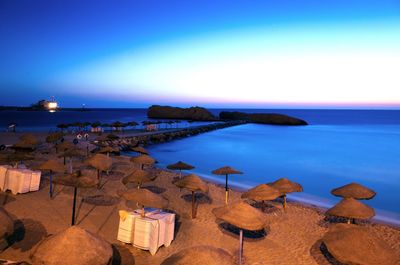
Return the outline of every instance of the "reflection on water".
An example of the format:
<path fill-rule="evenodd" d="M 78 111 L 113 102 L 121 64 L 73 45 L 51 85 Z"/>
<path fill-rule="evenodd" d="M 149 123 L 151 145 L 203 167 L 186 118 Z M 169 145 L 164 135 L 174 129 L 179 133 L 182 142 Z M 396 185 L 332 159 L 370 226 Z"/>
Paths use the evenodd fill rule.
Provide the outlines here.
<path fill-rule="evenodd" d="M 397 193 L 400 188 L 400 125 L 313 125 L 301 127 L 270 126 L 265 125 L 249 124 L 227 128 L 160 145 L 154 145 L 148 147 L 152 155 L 160 162 L 159 167 L 181 160 L 197 167 L 192 172 L 197 173 L 216 182 L 223 182 L 223 177 L 211 175 L 211 171 L 222 166 L 228 165 L 244 172 L 244 174 L 230 176 L 230 183 L 239 187 L 248 188 L 258 184 L 270 182 L 282 177 L 287 177 L 294 181 L 302 184 L 304 188 L 304 193 L 293 194 L 292 198 L 325 206 L 330 206 L 340 200 L 329 193 L 333 188 L 353 182 L 357 182 L 373 189 L 377 192 L 377 196 L 366 203 L 376 208 L 398 214 L 391 217 L 400 220 L 400 205 Z"/>

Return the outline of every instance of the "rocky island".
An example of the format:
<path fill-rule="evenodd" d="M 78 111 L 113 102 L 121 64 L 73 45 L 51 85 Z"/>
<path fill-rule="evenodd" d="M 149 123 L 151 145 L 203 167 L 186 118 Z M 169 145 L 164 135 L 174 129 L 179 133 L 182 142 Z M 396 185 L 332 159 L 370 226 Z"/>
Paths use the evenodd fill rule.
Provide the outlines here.
<path fill-rule="evenodd" d="M 200 121 L 233 120 L 238 120 L 247 122 L 252 123 L 269 124 L 276 125 L 307 125 L 308 123 L 301 119 L 282 114 L 270 113 L 254 113 L 232 112 L 223 111 L 219 113 L 219 118 L 214 116 L 211 112 L 204 108 L 196 106 L 196 107 L 185 108 L 166 106 L 153 105 L 148 108 L 147 114 L 149 118 L 158 119 L 180 119 Z"/>

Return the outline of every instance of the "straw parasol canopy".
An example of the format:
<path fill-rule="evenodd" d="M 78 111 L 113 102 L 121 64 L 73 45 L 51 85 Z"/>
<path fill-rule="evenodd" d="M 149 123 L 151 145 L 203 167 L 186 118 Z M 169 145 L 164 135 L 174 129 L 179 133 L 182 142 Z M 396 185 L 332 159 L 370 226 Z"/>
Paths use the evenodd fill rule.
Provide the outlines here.
<path fill-rule="evenodd" d="M 195 167 L 191 165 L 181 161 L 177 161 L 179 162 L 173 164 L 167 165 L 167 168 L 173 170 L 179 170 L 179 178 L 181 178 L 181 171 L 184 170 L 190 170 L 195 168 Z"/>
<path fill-rule="evenodd" d="M 155 163 L 155 159 L 147 155 L 141 154 L 141 155 L 133 157 L 130 160 L 131 162 L 140 164 L 142 169 L 143 169 L 143 165 L 151 165 Z"/>
<path fill-rule="evenodd" d="M 19 139 L 20 141 L 21 142 L 22 142 L 33 145 L 37 145 L 39 142 L 38 138 L 32 134 L 24 134 L 22 135 L 21 135 Z"/>
<path fill-rule="evenodd" d="M 37 167 L 36 169 L 41 170 L 48 170 L 52 172 L 63 173 L 64 173 L 66 169 L 64 165 L 57 160 L 55 159 L 49 159 Z"/>
<path fill-rule="evenodd" d="M 13 220 L 6 210 L 2 207 L 0 207 L 0 242 L 9 236 L 13 234 L 14 230 L 14 224 Z M 2 250 L 0 247 L 0 251 Z M 1 243 L 0 246 L 2 245 Z"/>
<path fill-rule="evenodd" d="M 72 220 L 71 225 L 73 226 L 75 223 L 75 211 L 76 205 L 77 189 L 80 188 L 92 188 L 97 186 L 99 182 L 100 181 L 92 177 L 86 176 L 82 176 L 80 170 L 75 173 L 66 175 L 56 176 L 54 180 L 54 182 L 65 186 L 69 186 L 74 188 L 74 193 L 72 211 Z"/>
<path fill-rule="evenodd" d="M 43 171 L 46 170 L 50 171 L 50 176 L 49 193 L 49 197 L 52 198 L 53 196 L 53 172 L 60 173 L 64 173 L 66 169 L 65 165 L 64 165 L 57 160 L 53 159 L 49 159 L 37 167 L 36 169 Z"/>
<path fill-rule="evenodd" d="M 142 206 L 142 216 L 144 216 L 144 207 L 162 208 L 160 209 L 166 208 L 168 204 L 168 200 L 161 196 L 146 189 L 132 189 L 127 191 L 122 194 L 122 197 L 129 201 L 132 201 Z"/>
<path fill-rule="evenodd" d="M 190 174 L 175 182 L 175 185 L 180 188 L 184 188 L 189 190 L 190 191 L 194 192 L 197 191 L 201 191 L 207 193 L 209 189 L 208 185 L 198 176 L 194 174 Z"/>
<path fill-rule="evenodd" d="M 178 163 L 171 164 L 167 166 L 168 169 L 175 170 L 190 170 L 195 168 L 195 167 L 191 165 L 181 161 L 176 162 Z"/>
<path fill-rule="evenodd" d="M 356 219 L 367 219 L 372 218 L 375 214 L 375 213 L 374 209 L 352 198 L 343 198 L 338 204 L 331 208 L 326 211 L 326 214 L 329 215 Z"/>
<path fill-rule="evenodd" d="M 212 211 L 216 218 L 220 219 L 239 228 L 240 228 L 239 254 L 239 264 L 242 264 L 243 242 L 243 229 L 252 231 L 264 229 L 267 225 L 267 221 L 265 215 L 261 212 L 248 204 L 243 202 L 239 202 L 231 205 L 227 205 L 223 207 L 215 208 Z"/>
<path fill-rule="evenodd" d="M 53 132 L 55 133 L 50 133 L 46 138 L 46 142 L 49 143 L 54 143 L 62 139 L 64 135 L 63 132 Z"/>
<path fill-rule="evenodd" d="M 109 157 L 103 154 L 95 154 L 95 155 L 91 157 L 86 160 L 86 163 L 95 168 L 102 171 L 106 171 L 109 170 L 112 165 L 112 159 Z"/>
<path fill-rule="evenodd" d="M 149 152 L 144 148 L 140 146 L 136 146 L 138 147 L 134 147 L 130 148 L 130 150 L 141 154 L 149 155 Z"/>
<path fill-rule="evenodd" d="M 65 141 L 57 145 L 57 149 L 63 151 L 64 151 L 68 149 L 74 149 L 75 147 L 71 142 Z"/>
<path fill-rule="evenodd" d="M 243 174 L 242 172 L 237 170 L 233 168 L 228 166 L 225 166 L 218 169 L 212 171 L 213 174 L 220 175 L 224 175 L 226 176 L 225 189 L 225 203 L 228 204 L 229 191 L 228 182 L 228 175 L 233 174 Z"/>
<path fill-rule="evenodd" d="M 97 152 L 100 153 L 109 155 L 107 154 L 111 153 L 116 153 L 120 152 L 119 148 L 117 147 L 116 147 L 107 146 L 102 148 Z"/>
<path fill-rule="evenodd" d="M 195 209 L 195 200 L 196 200 L 195 196 L 195 192 L 197 191 L 201 191 L 207 193 L 209 189 L 208 185 L 198 176 L 194 174 L 190 174 L 190 175 L 184 177 L 176 182 L 175 183 L 176 186 L 180 188 L 185 188 L 192 192 L 192 218 L 196 218 Z"/>
<path fill-rule="evenodd" d="M 286 211 L 286 194 L 288 193 L 297 192 L 301 192 L 303 191 L 303 187 L 300 184 L 293 182 L 286 178 L 281 178 L 271 183 L 267 183 L 270 187 L 274 188 L 283 194 L 283 196 L 282 194 L 284 200 L 283 205 L 283 206 Z"/>
<path fill-rule="evenodd" d="M 161 265 L 205 265 L 203 264 L 212 265 L 230 265 L 234 264 L 234 258 L 226 251 L 220 248 L 209 246 L 196 246 L 194 247 L 188 248 L 180 251 L 170 256 L 161 263 Z"/>
<path fill-rule="evenodd" d="M 106 265 L 111 264 L 113 252 L 111 245 L 106 241 L 95 235 L 90 232 L 76 226 L 73 226 L 59 233 L 51 236 L 41 241 L 31 256 L 34 264 L 54 265 L 58 264 L 71 265 L 93 265 L 91 264 Z"/>
<path fill-rule="evenodd" d="M 351 183 L 332 190 L 331 193 L 335 196 L 347 198 L 362 199 L 367 199 L 365 200 L 372 199 L 376 194 L 376 192 L 364 186 L 357 183 Z"/>
<path fill-rule="evenodd" d="M 279 192 L 279 191 L 265 184 L 261 184 L 249 190 L 241 195 L 241 198 L 246 199 L 250 199 L 256 201 L 261 201 L 262 203 L 262 209 L 261 209 L 264 213 L 265 206 L 264 201 L 267 200 L 273 200 L 283 195 Z"/>
<path fill-rule="evenodd" d="M 99 185 L 101 178 L 100 171 L 106 171 L 110 169 L 112 165 L 112 158 L 109 157 L 103 154 L 95 154 L 95 155 L 86 160 L 86 163 L 93 167 L 97 169 L 98 173 L 98 175 Z"/>
<path fill-rule="evenodd" d="M 132 173 L 123 178 L 122 181 L 123 184 L 126 185 L 129 183 L 134 183 L 138 185 L 138 189 L 144 183 L 150 182 L 154 180 L 156 178 L 150 174 L 150 173 L 140 169 L 137 169 Z"/>
<path fill-rule="evenodd" d="M 324 236 L 322 240 L 330 254 L 338 261 L 344 264 L 361 264 L 365 265 L 386 264 L 400 264 L 400 258 L 389 245 L 376 236 L 370 228 L 347 224 L 336 224 L 330 228 L 328 232 Z"/>
<path fill-rule="evenodd" d="M 272 200 L 273 200 L 282 195 L 278 190 L 271 187 L 265 184 L 261 184 L 253 188 L 242 194 L 241 198 L 246 198 L 257 201 Z"/>
<path fill-rule="evenodd" d="M 244 202 L 240 202 L 225 206 L 221 207 L 212 209 L 213 214 L 219 219 L 221 219 L 226 222 L 235 226 L 242 229 L 254 231 L 263 229 L 267 225 L 267 221 L 265 215 L 261 212 L 248 204 Z"/>
<path fill-rule="evenodd" d="M 223 175 L 238 174 L 243 174 L 242 172 L 237 170 L 233 168 L 228 166 L 223 166 L 225 167 L 222 167 L 218 169 L 212 171 L 213 174 L 219 175 Z"/>
<path fill-rule="evenodd" d="M 35 157 L 33 155 L 26 153 L 17 152 L 9 154 L 5 157 L 5 160 L 9 163 L 13 162 L 15 163 L 19 163 L 20 161 L 29 160 L 33 160 Z"/>

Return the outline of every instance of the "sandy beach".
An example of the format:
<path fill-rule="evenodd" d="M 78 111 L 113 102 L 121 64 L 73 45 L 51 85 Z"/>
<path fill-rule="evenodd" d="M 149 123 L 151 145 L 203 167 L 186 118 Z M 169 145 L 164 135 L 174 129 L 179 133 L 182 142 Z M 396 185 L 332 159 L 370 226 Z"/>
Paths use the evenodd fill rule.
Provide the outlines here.
<path fill-rule="evenodd" d="M 126 189 L 120 179 L 139 167 L 129 162 L 129 157 L 121 156 L 113 156 L 113 167 L 108 175 L 103 175 L 104 184 L 101 189 L 78 190 L 76 225 L 100 236 L 112 244 L 115 249 L 115 264 L 159 264 L 169 256 L 181 250 L 192 246 L 207 245 L 218 247 L 237 257 L 238 245 L 238 231 L 218 222 L 210 210 L 224 205 L 225 197 L 224 187 L 209 183 L 209 194 L 198 196 L 197 203 L 197 219 L 191 219 L 191 192 L 177 188 L 172 182 L 177 173 L 159 168 L 151 168 L 145 169 L 157 175 L 155 181 L 142 185 L 147 189 L 160 194 L 169 200 L 168 210 L 176 214 L 175 237 L 170 247 L 161 246 L 154 257 L 148 252 L 118 241 L 117 236 L 119 220 L 118 211 L 130 209 L 124 200 L 119 198 L 118 193 Z M 302 264 L 306 265 L 317 264 L 337 264 L 326 256 L 326 251 L 321 250 L 321 238 L 332 224 L 326 220 L 323 209 L 309 206 L 290 201 L 285 213 L 278 202 L 273 202 L 266 210 L 269 226 L 264 233 L 245 233 L 244 248 L 244 264 Z M 14 219 L 16 231 L 12 244 L 0 254 L 1 259 L 30 262 L 30 255 L 41 239 L 64 230 L 70 226 L 71 208 L 73 193 L 73 188 L 56 185 L 54 196 L 51 200 L 48 195 L 49 185 L 48 174 L 43 173 L 39 191 L 15 195 L 1 193 L 0 202 Z M 364 223 L 360 225 L 369 226 L 377 236 L 390 245 L 395 252 L 400 256 L 400 229 L 381 224 Z M 46 153 L 36 155 L 34 160 L 26 162 L 27 167 L 31 168 L 51 157 L 55 157 L 54 149 L 44 144 L 43 150 L 50 150 Z M 106 206 L 85 202 L 83 198 L 94 195 L 107 195 L 107 200 L 114 202 Z M 1 144 L 11 144 L 16 142 L 20 134 L 0 133 Z M 241 201 L 241 192 L 233 190 L 230 194 L 230 202 Z M 81 161 L 73 160 L 74 169 L 87 167 Z M 43 140 L 46 133 L 34 134 Z M 86 169 L 91 174 L 95 175 L 97 171 Z M 84 148 L 86 143 L 81 143 Z"/>

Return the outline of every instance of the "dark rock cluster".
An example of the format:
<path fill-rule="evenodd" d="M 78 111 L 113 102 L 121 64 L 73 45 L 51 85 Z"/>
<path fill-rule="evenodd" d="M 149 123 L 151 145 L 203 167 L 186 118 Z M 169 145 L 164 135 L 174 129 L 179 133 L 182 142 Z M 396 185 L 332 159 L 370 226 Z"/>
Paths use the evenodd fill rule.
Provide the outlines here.
<path fill-rule="evenodd" d="M 209 121 L 216 120 L 219 119 L 210 112 L 206 109 L 201 107 L 197 107 L 183 108 L 167 106 L 152 105 L 148 110 L 147 115 L 149 118 L 160 119 L 181 119 L 199 121 Z"/>
<path fill-rule="evenodd" d="M 224 111 L 220 112 L 219 116 L 221 120 L 242 120 L 253 123 L 269 124 L 278 125 L 306 125 L 309 124 L 305 121 L 297 118 L 282 114 L 270 113 L 254 113 L 232 112 L 228 112 Z"/>

